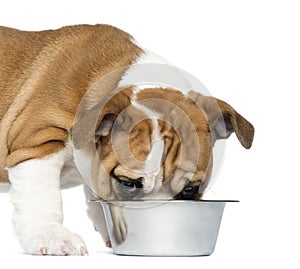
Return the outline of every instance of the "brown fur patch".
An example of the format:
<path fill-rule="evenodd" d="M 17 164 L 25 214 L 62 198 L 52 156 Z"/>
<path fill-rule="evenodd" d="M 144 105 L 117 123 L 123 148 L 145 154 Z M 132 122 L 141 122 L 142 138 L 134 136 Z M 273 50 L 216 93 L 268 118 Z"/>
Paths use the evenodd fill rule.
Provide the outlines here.
<path fill-rule="evenodd" d="M 81 25 L 66 27 L 52 31 L 26 32 L 8 28 L 0 27 L 0 95 L 0 178 L 7 181 L 7 174 L 3 167 L 11 167 L 22 161 L 34 158 L 40 158 L 59 150 L 67 140 L 75 115 L 78 105 L 86 91 L 98 80 L 113 70 L 130 65 L 142 52 L 139 48 L 130 41 L 131 36 L 116 28 L 106 25 L 98 25 L 92 26 Z M 91 96 L 99 95 L 104 96 L 114 88 L 125 70 L 123 70 L 107 83 L 103 89 L 96 88 L 91 92 Z"/>
<path fill-rule="evenodd" d="M 153 89 L 145 89 L 138 94 L 138 100 L 146 100 L 157 99 L 149 104 L 150 106 L 161 114 L 164 121 L 159 121 L 162 135 L 165 139 L 167 155 L 165 162 L 165 180 L 168 180 L 176 169 L 179 161 L 178 159 L 183 148 L 190 156 L 182 156 L 182 169 L 193 169 L 188 162 L 194 162 L 193 158 L 199 158 L 196 167 L 194 167 L 196 173 L 195 173 L 194 177 L 199 179 L 200 175 L 202 178 L 208 166 L 211 156 L 212 144 L 206 116 L 200 107 L 195 104 L 193 100 L 187 97 L 182 93 L 173 89 L 159 88 L 155 88 Z M 187 139 L 192 136 L 193 131 L 195 131 L 197 135 L 199 149 L 202 153 L 198 156 L 195 141 L 191 144 L 191 139 Z M 159 100 L 165 100 L 170 102 L 170 106 L 162 105 Z M 179 141 L 181 137 L 187 138 L 185 140 Z"/>
<path fill-rule="evenodd" d="M 188 93 L 190 97 L 198 106 L 202 108 L 206 115 L 212 131 L 216 126 L 220 117 L 223 117 L 226 126 L 226 120 L 224 119 L 224 115 L 228 117 L 229 122 L 232 126 L 222 138 L 219 134 L 215 139 L 228 138 L 232 132 L 235 132 L 237 137 L 244 148 L 249 149 L 251 146 L 253 141 L 254 135 L 255 130 L 251 123 L 249 122 L 231 107 L 230 105 L 223 101 L 213 97 L 204 96 L 198 93 L 192 91 Z"/>

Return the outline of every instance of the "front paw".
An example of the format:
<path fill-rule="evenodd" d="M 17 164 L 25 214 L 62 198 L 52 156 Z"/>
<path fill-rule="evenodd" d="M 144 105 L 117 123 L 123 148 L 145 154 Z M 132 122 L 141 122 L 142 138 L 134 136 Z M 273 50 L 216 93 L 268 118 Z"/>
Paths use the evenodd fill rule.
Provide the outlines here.
<path fill-rule="evenodd" d="M 120 244 L 124 242 L 126 240 L 128 233 L 128 229 L 126 221 L 124 218 L 123 214 L 122 209 L 120 206 L 113 204 L 111 204 L 110 207 L 111 216 L 113 224 L 113 231 L 115 236 L 116 242 Z"/>
<path fill-rule="evenodd" d="M 67 229 L 59 225 L 50 225 L 45 227 L 39 228 L 21 236 L 21 242 L 25 250 L 28 254 L 39 255 L 56 255 L 60 256 L 73 255 L 86 255 L 88 254 L 86 246 L 81 237 L 77 235 L 72 233 Z"/>
<path fill-rule="evenodd" d="M 122 243 L 126 240 L 128 233 L 128 229 L 127 224 L 125 220 L 122 215 L 118 215 L 113 218 L 114 229 L 114 233 L 117 243 L 121 244 Z"/>

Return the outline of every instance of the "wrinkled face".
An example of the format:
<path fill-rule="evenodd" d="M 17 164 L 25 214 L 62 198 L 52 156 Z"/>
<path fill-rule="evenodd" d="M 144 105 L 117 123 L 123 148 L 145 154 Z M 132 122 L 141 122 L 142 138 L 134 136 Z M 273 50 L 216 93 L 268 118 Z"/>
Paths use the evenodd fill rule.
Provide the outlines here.
<path fill-rule="evenodd" d="M 176 199 L 200 199 L 208 184 L 212 169 L 212 149 L 217 139 L 226 138 L 234 131 L 244 147 L 250 148 L 253 136 L 253 126 L 224 102 L 211 97 L 206 97 L 192 91 L 187 95 L 173 89 L 159 88 L 149 88 L 140 90 L 131 87 L 116 95 L 108 102 L 99 119 L 95 142 L 98 157 L 93 159 L 92 172 L 93 187 L 102 199 L 149 199 L 153 198 Z"/>

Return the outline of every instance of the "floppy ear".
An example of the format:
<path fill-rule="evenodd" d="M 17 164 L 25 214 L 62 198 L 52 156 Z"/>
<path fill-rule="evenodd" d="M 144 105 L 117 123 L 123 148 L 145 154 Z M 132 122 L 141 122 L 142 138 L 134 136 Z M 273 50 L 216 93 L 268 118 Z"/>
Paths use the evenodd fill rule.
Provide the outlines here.
<path fill-rule="evenodd" d="M 233 109 L 230 105 L 223 101 L 212 97 L 204 96 L 198 93 L 192 91 L 188 93 L 190 97 L 201 108 L 206 115 L 210 126 L 211 131 L 215 137 L 215 139 L 225 139 L 229 137 L 231 133 L 235 132 L 237 137 L 244 148 L 248 149 L 251 147 L 254 135 L 254 127 L 243 117 Z"/>
<path fill-rule="evenodd" d="M 78 150 L 83 148 L 91 142 L 97 140 L 101 136 L 105 136 L 109 135 L 113 126 L 114 122 L 118 115 L 114 113 L 106 113 L 102 116 L 101 114 L 99 121 L 95 131 L 95 123 L 97 120 L 98 114 L 98 110 L 91 110 L 91 112 L 85 115 L 77 122 L 74 125 L 71 129 L 72 140 L 75 148 Z"/>
<path fill-rule="evenodd" d="M 118 116 L 114 113 L 108 113 L 104 115 L 100 121 L 97 128 L 95 132 L 95 135 L 99 137 L 102 136 L 107 136 L 109 135 L 111 131 L 115 121 L 117 117 Z"/>

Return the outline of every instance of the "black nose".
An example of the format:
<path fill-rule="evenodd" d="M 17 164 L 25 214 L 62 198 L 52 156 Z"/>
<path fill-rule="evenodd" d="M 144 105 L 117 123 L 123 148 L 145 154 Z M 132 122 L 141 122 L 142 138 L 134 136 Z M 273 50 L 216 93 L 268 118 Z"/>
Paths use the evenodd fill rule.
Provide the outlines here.
<path fill-rule="evenodd" d="M 197 194 L 199 190 L 199 186 L 194 186 L 188 185 L 182 190 L 181 197 L 182 195 L 182 199 L 191 199 Z"/>
<path fill-rule="evenodd" d="M 132 198 L 139 194 L 141 191 L 143 187 L 143 178 L 139 178 L 134 180 L 127 178 L 129 177 L 122 176 L 124 177 L 120 176 L 118 177 L 112 173 L 111 176 L 118 184 L 117 185 L 118 193 L 124 198 Z"/>

